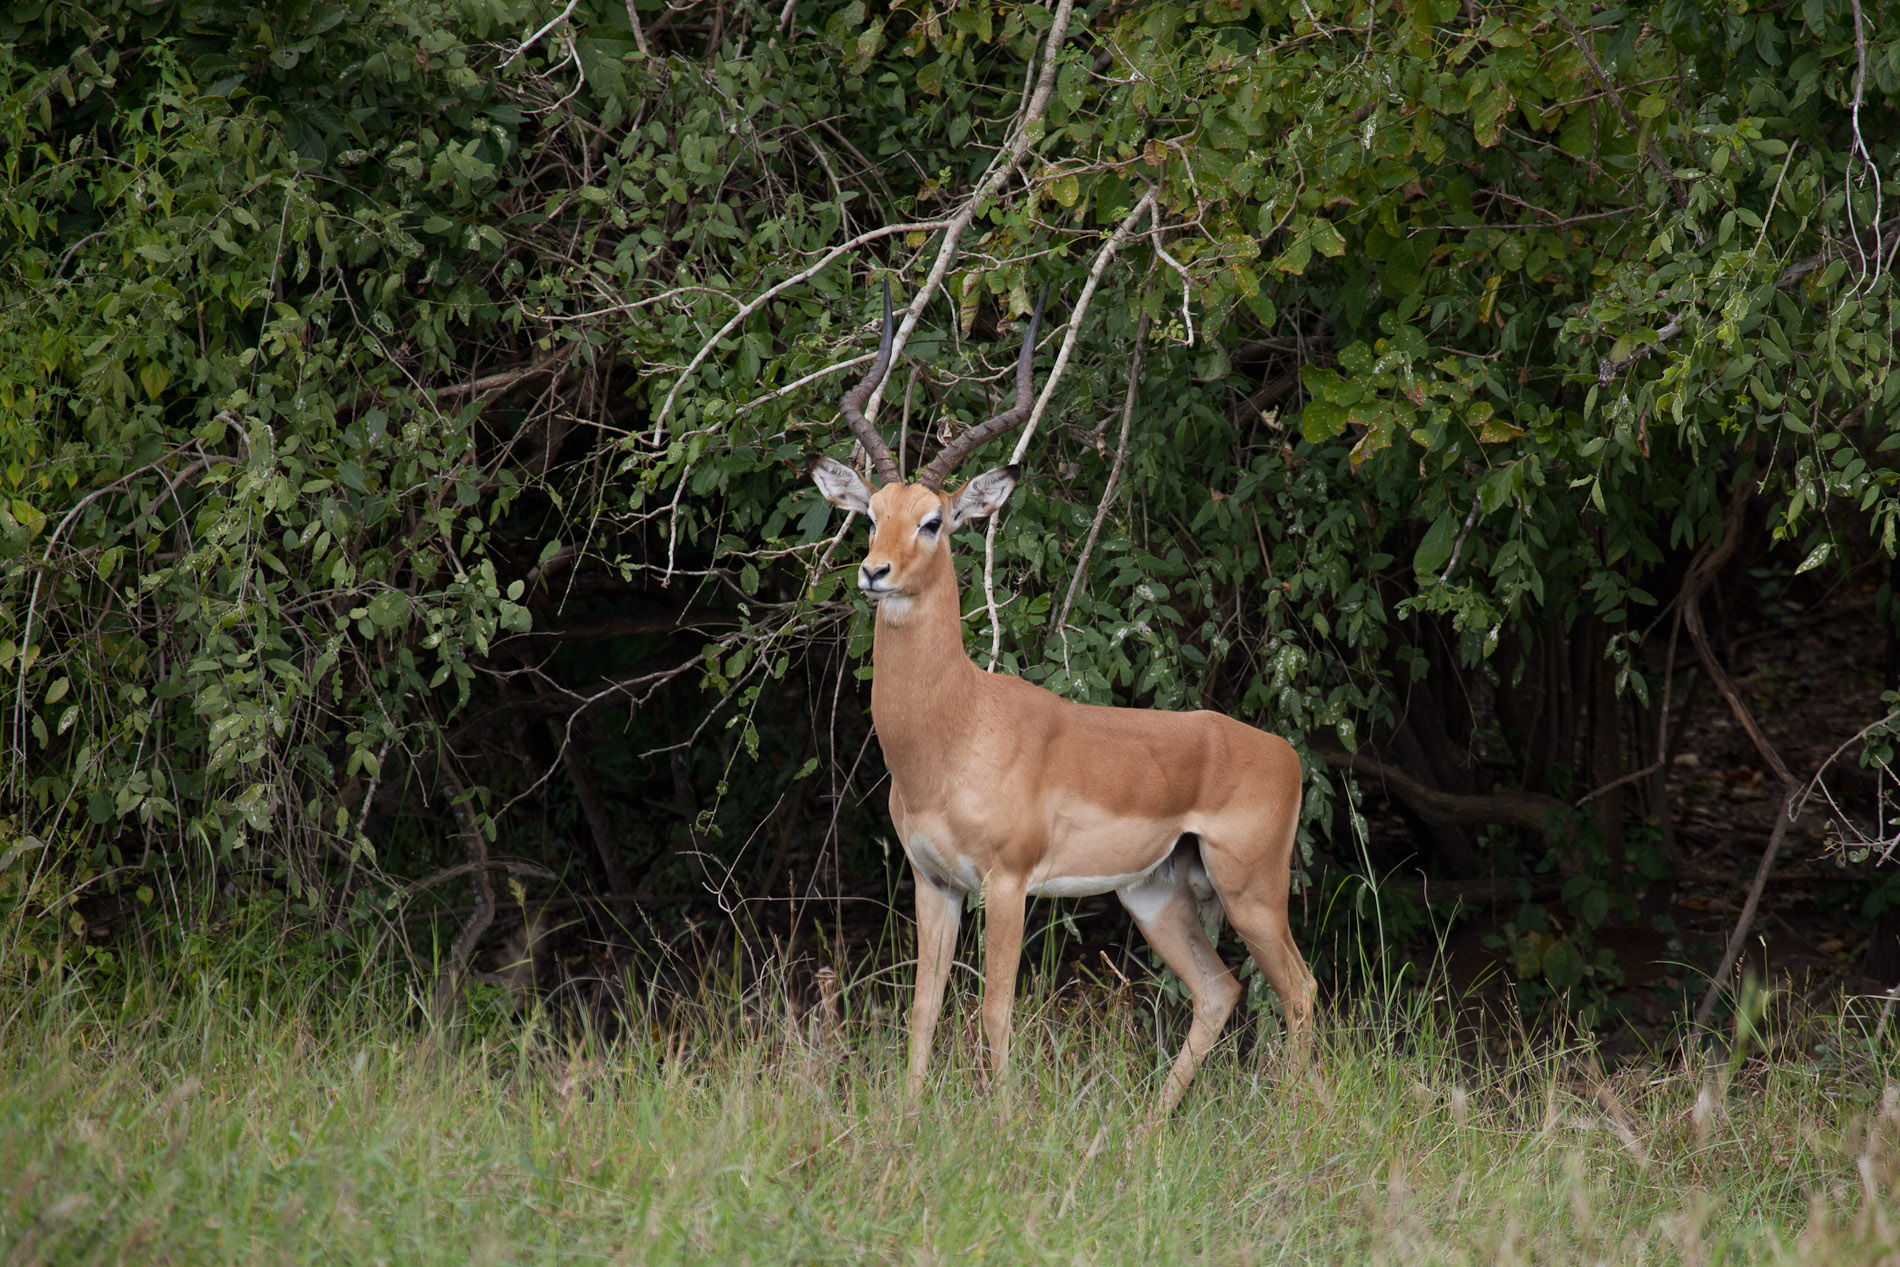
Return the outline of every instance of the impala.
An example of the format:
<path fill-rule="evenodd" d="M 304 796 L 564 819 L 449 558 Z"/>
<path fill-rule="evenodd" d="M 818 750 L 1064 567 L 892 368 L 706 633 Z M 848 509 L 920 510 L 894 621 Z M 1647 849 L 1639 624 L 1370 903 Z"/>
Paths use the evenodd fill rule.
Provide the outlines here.
<path fill-rule="evenodd" d="M 858 585 L 876 606 L 871 709 L 890 779 L 889 810 L 915 878 L 918 955 L 910 1034 L 908 1089 L 914 1099 L 922 1090 L 966 895 L 980 892 L 985 916 L 983 1025 L 998 1086 L 1008 1065 L 1013 997 L 1028 896 L 1089 896 L 1114 890 L 1162 961 L 1184 981 L 1193 1001 L 1193 1022 L 1162 1091 L 1157 1117 L 1176 1106 L 1242 992 L 1203 928 L 1202 906 L 1224 911 L 1283 1004 L 1289 1049 L 1303 1058 L 1314 1005 L 1313 981 L 1291 935 L 1288 918 L 1290 866 L 1301 802 L 1301 764 L 1290 743 L 1220 714 L 1083 705 L 1021 679 L 980 670 L 964 651 L 958 586 L 948 544 L 952 532 L 1003 507 L 1019 479 L 1015 465 L 990 470 L 945 493 L 942 481 L 968 453 L 1024 421 L 1030 410 L 1038 313 L 1031 320 L 1019 355 L 1013 407 L 956 437 L 909 483 L 862 410 L 891 363 L 892 325 L 887 284 L 881 349 L 866 377 L 842 397 L 840 410 L 875 469 L 881 486 L 874 490 L 848 465 L 814 453 L 808 470 L 827 501 L 870 518 L 869 550 L 858 570 Z"/>

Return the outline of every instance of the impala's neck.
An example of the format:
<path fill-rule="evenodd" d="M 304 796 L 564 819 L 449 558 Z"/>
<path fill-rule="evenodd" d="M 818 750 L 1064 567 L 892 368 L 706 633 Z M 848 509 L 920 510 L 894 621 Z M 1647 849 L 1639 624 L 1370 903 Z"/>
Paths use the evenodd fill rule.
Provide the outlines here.
<path fill-rule="evenodd" d="M 939 736 L 965 719 L 968 711 L 961 706 L 980 672 L 965 652 L 962 638 L 959 591 L 947 547 L 939 552 L 924 584 L 909 594 L 889 596 L 880 602 L 876 618 L 873 647 L 872 712 L 888 758 L 894 742 L 901 750 L 911 738 L 928 745 L 930 735 Z"/>

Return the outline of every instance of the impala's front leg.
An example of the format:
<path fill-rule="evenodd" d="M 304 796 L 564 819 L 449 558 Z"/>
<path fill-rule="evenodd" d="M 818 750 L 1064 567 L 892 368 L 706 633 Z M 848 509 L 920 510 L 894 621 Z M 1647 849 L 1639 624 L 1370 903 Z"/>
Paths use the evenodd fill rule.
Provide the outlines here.
<path fill-rule="evenodd" d="M 916 891 L 917 927 L 917 968 L 910 1022 L 911 1036 L 908 1093 L 913 1101 L 921 1095 L 931 1051 L 932 1041 L 953 959 L 963 904 L 963 894 L 943 888 L 919 869 L 913 868 Z"/>
<path fill-rule="evenodd" d="M 990 1049 L 994 1080 L 1000 1088 L 1008 1066 L 1013 999 L 1024 928 L 1026 894 L 1023 882 L 1012 877 L 991 877 L 984 894 L 984 965 L 985 985 L 982 1018 Z"/>

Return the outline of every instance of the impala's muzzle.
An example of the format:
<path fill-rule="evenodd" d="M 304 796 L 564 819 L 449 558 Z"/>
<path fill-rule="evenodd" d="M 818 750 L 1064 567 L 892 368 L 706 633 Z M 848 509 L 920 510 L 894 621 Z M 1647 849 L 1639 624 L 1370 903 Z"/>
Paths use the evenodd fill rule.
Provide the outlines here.
<path fill-rule="evenodd" d="M 880 597 L 890 592 L 893 587 L 884 583 L 890 575 L 891 567 L 890 563 L 882 563 L 874 566 L 868 562 L 860 565 L 859 574 L 859 585 L 862 592 L 871 597 Z"/>

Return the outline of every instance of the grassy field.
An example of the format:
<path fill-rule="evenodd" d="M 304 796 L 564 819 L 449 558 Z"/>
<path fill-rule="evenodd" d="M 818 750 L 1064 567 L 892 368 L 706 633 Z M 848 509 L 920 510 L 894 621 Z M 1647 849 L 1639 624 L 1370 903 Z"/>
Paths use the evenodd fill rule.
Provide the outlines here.
<path fill-rule="evenodd" d="M 227 964 L 178 971 L 163 988 L 48 981 L 0 1001 L 0 1248 L 12 1262 L 940 1262 L 1900 1262 L 1900 1117 L 1892 1036 L 1880 1058 L 1844 1023 L 1766 1016 L 1778 1035 L 1709 1058 L 1601 1073 L 1582 1045 L 1482 1061 L 1461 1057 L 1426 1003 L 1327 1021 L 1314 1074 L 1288 1075 L 1268 1056 L 1217 1054 L 1175 1118 L 1151 1136 L 1140 1129 L 1160 1058 L 1138 1008 L 1026 1000 L 1008 1104 L 982 1085 L 968 998 L 957 999 L 931 1092 L 913 1113 L 902 1106 L 897 998 L 850 990 L 839 1032 L 753 999 L 680 1011 L 614 1044 L 567 1039 L 497 1013 L 450 1042 L 392 987 Z"/>

